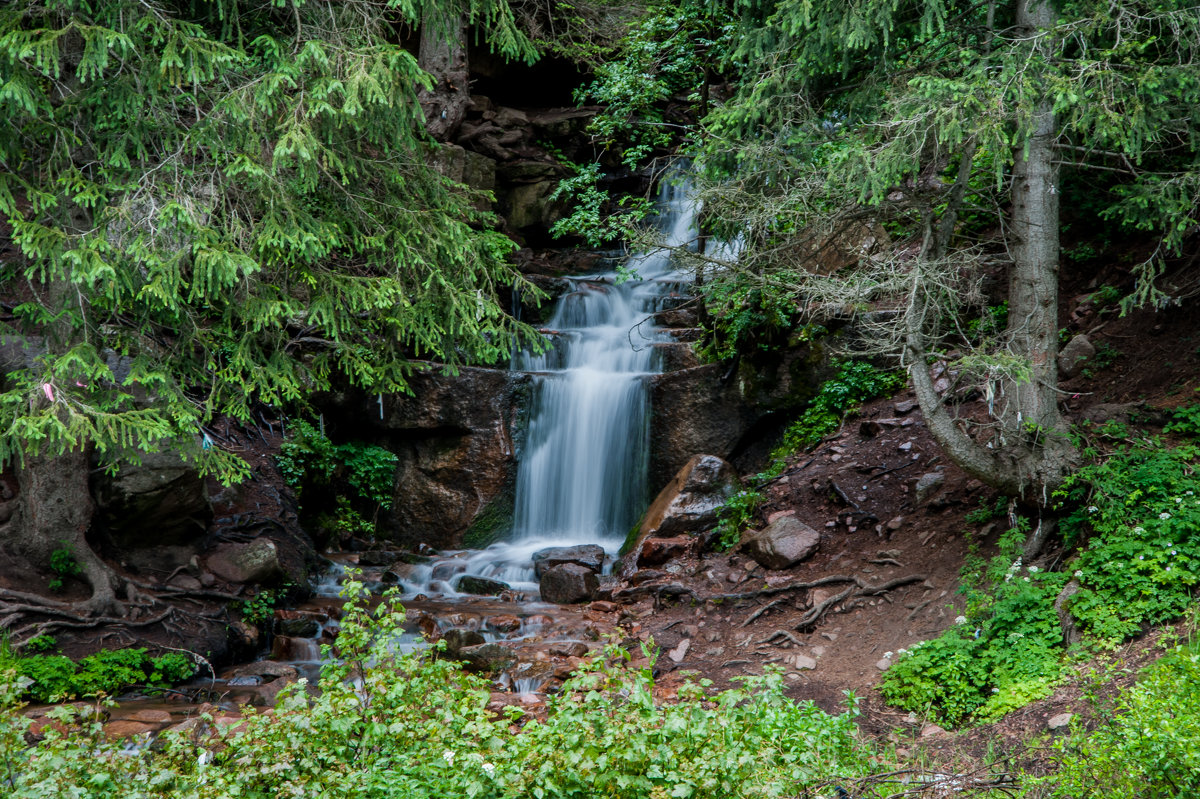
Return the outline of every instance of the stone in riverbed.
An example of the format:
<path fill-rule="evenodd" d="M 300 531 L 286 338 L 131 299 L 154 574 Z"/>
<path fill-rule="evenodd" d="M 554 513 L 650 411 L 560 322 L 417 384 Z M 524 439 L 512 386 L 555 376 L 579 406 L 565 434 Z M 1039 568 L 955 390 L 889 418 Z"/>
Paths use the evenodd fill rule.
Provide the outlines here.
<path fill-rule="evenodd" d="M 572 563 L 585 567 L 597 574 L 602 570 L 605 557 L 604 549 L 597 545 L 582 545 L 566 547 L 553 547 L 537 551 L 532 555 L 532 559 L 536 576 L 540 579 L 547 570 L 556 566 Z"/>
<path fill-rule="evenodd" d="M 819 547 L 820 537 L 817 531 L 792 516 L 783 516 L 768 525 L 761 531 L 749 531 L 742 543 L 743 551 L 765 568 L 775 570 L 787 569 L 811 556 Z"/>
<path fill-rule="evenodd" d="M 516 653 L 512 649 L 497 643 L 484 643 L 465 647 L 458 651 L 457 657 L 465 663 L 468 670 L 489 673 L 497 672 L 511 667 L 517 663 Z"/>
<path fill-rule="evenodd" d="M 445 632 L 442 636 L 442 640 L 446 642 L 446 654 L 452 657 L 457 656 L 461 650 L 474 646 L 485 643 L 485 637 L 477 631 L 458 628 L 453 628 Z"/>
<path fill-rule="evenodd" d="M 543 601 L 559 604 L 572 604 L 590 600 L 600 584 L 596 574 L 586 567 L 573 563 L 568 563 L 548 569 L 542 576 L 540 582 L 540 593 Z"/>
<path fill-rule="evenodd" d="M 485 596 L 494 596 L 512 588 L 509 584 L 499 581 L 473 575 L 465 575 L 459 579 L 456 588 L 460 593 Z"/>
<path fill-rule="evenodd" d="M 207 569 L 220 578 L 232 583 L 243 583 L 258 584 L 280 582 L 287 574 L 279 559 L 279 554 L 275 542 L 264 536 L 247 543 L 229 543 L 219 545 L 206 559 Z"/>

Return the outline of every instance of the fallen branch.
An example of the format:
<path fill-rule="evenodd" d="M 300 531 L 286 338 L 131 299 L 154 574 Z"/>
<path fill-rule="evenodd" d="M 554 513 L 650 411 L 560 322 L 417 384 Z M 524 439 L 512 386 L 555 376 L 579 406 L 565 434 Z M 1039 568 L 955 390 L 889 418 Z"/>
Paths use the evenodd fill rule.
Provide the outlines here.
<path fill-rule="evenodd" d="M 758 645 L 769 643 L 780 637 L 786 638 L 789 641 L 797 646 L 803 646 L 803 642 L 790 632 L 784 629 L 779 629 L 758 642 Z"/>

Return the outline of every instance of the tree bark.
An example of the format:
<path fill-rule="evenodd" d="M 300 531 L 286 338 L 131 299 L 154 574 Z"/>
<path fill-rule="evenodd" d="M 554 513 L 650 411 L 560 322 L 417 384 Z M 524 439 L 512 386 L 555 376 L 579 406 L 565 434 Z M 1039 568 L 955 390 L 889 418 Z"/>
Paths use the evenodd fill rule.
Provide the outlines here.
<path fill-rule="evenodd" d="M 425 115 L 427 130 L 436 141 L 446 142 L 454 135 L 464 118 L 469 100 L 469 75 L 466 47 L 466 18 L 456 4 L 449 8 L 441 8 L 431 3 L 427 7 L 422 19 L 418 58 L 419 66 L 433 77 L 433 89 L 420 91 L 419 101 Z"/>
<path fill-rule="evenodd" d="M 60 454 L 28 456 L 18 472 L 20 492 L 18 509 L 11 523 L 19 549 L 40 562 L 49 562 L 53 551 L 65 549 L 71 553 L 93 590 L 92 596 L 84 605 L 83 610 L 86 615 L 112 615 L 118 606 L 115 594 L 114 573 L 93 551 L 86 538 L 94 513 L 94 504 L 89 489 L 90 455 L 89 448 L 84 447 Z"/>

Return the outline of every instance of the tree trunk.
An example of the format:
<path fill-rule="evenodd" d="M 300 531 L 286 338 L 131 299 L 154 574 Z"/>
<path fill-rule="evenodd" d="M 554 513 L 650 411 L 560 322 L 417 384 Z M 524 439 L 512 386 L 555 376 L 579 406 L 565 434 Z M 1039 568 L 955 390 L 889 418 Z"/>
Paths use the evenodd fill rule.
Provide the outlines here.
<path fill-rule="evenodd" d="M 1055 160 L 1057 128 L 1051 102 L 1043 97 L 1036 108 L 1028 134 L 1015 151 L 1012 188 L 1014 245 L 1010 275 L 1008 343 L 1012 352 L 1029 360 L 1028 379 L 1003 382 L 1004 403 L 999 407 L 1000 435 L 989 449 L 963 431 L 935 389 L 926 364 L 926 343 L 920 321 L 926 316 L 919 274 L 914 277 L 905 352 L 916 393 L 933 437 L 962 468 L 972 475 L 1010 495 L 1025 497 L 1046 506 L 1050 492 L 1077 463 L 1077 452 L 1066 437 L 1066 426 L 1058 410 L 1057 397 L 1059 213 Z M 959 207 L 962 203 L 975 150 L 973 142 L 968 142 L 946 212 L 935 224 L 931 219 L 922 256 L 939 260 L 947 250 Z M 1026 36 L 1035 37 L 1054 23 L 1054 9 L 1047 0 L 1017 0 L 1017 21 Z"/>
<path fill-rule="evenodd" d="M 1066 427 L 1057 406 L 1059 220 L 1058 171 L 1055 165 L 1057 128 L 1051 101 L 1043 96 L 1033 116 L 1028 136 L 1015 152 L 1012 188 L 1013 264 L 1010 275 L 1008 336 L 1012 349 L 1029 357 L 1030 379 L 1012 382 L 1005 388 L 1009 401 L 1007 427 L 1016 430 L 1028 452 L 1020 461 L 1022 483 L 1040 491 L 1044 496 L 1036 498 L 1044 505 L 1048 499 L 1044 494 L 1059 483 L 1075 462 L 1076 452 L 1066 437 Z M 1050 0 L 1017 0 L 1017 25 L 1030 36 L 1036 36 L 1054 24 L 1055 14 Z"/>
<path fill-rule="evenodd" d="M 89 615 L 112 615 L 118 606 L 114 588 L 114 574 L 93 551 L 86 539 L 95 510 L 89 487 L 90 454 L 87 448 L 79 448 L 62 454 L 27 456 L 18 473 L 20 492 L 18 509 L 12 521 L 12 529 L 16 536 L 18 545 L 27 555 L 41 562 L 49 562 L 53 551 L 65 549 L 70 552 L 94 591 L 82 610 Z"/>
<path fill-rule="evenodd" d="M 422 20 L 418 59 L 419 66 L 433 77 L 433 89 L 420 91 L 419 100 L 425 115 L 427 132 L 437 141 L 448 141 L 455 133 L 463 120 L 469 100 L 469 77 L 466 48 L 466 24 L 464 16 L 456 5 L 444 10 L 435 4 L 428 4 Z"/>

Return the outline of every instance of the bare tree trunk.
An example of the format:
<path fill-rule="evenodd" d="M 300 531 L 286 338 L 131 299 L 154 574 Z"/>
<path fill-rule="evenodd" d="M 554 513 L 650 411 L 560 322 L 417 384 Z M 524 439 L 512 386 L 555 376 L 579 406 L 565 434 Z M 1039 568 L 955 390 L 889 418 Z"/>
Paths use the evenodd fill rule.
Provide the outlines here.
<path fill-rule="evenodd" d="M 419 66 L 434 78 L 433 89 L 420 92 L 419 100 L 425 115 L 427 132 L 437 141 L 448 141 L 455 133 L 463 120 L 469 100 L 469 76 L 466 48 L 466 18 L 456 5 L 448 9 L 437 8 L 437 4 L 428 4 L 422 20 L 418 59 Z"/>
<path fill-rule="evenodd" d="M 66 549 L 71 553 L 94 593 L 82 609 L 89 615 L 112 615 L 118 606 L 115 594 L 114 573 L 95 553 L 85 539 L 95 510 L 89 488 L 90 448 L 79 448 L 60 454 L 28 456 L 18 474 L 20 490 L 19 504 L 11 528 L 17 537 L 18 546 L 28 555 L 42 562 L 48 562 L 54 550 Z"/>
<path fill-rule="evenodd" d="M 1028 472 L 1021 481 L 1043 493 L 1057 484 L 1072 467 L 1077 453 L 1066 437 L 1066 427 L 1057 406 L 1059 220 L 1058 171 L 1055 164 L 1057 128 L 1051 100 L 1042 97 L 1035 112 L 1028 137 L 1015 153 L 1012 187 L 1013 266 L 1010 275 L 1008 336 L 1012 349 L 1029 357 L 1030 379 L 1011 383 L 1007 388 L 1012 420 L 1030 452 L 1020 463 Z M 1051 0 L 1017 0 L 1017 23 L 1030 37 L 1042 34 L 1056 21 Z M 1046 496 L 1036 498 L 1045 504 Z"/>

